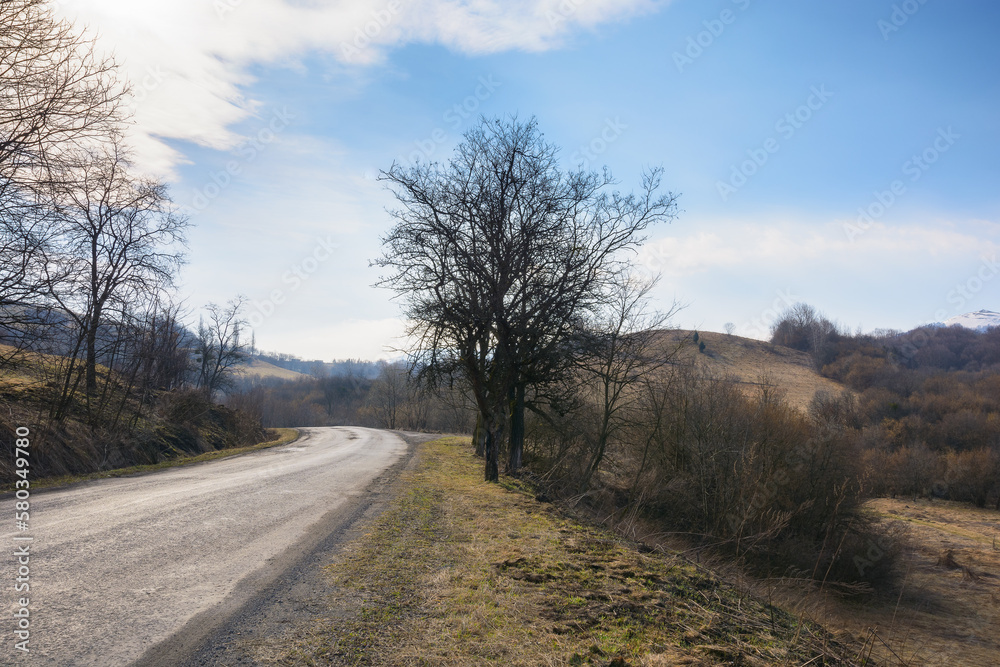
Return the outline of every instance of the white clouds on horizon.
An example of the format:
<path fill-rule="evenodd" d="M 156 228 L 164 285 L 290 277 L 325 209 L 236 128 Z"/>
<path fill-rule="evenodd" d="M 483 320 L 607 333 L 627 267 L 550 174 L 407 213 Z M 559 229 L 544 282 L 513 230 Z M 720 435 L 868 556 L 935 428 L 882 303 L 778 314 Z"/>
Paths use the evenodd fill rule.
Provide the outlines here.
<path fill-rule="evenodd" d="M 700 221 L 691 228 L 712 230 L 652 239 L 644 246 L 637 259 L 639 265 L 655 272 L 660 270 L 668 278 L 694 275 L 715 269 L 736 270 L 764 266 L 783 269 L 803 263 L 839 264 L 845 266 L 879 259 L 889 261 L 896 257 L 911 260 L 918 254 L 934 257 L 963 258 L 977 261 L 982 255 L 1000 252 L 1000 234 L 995 223 L 976 221 L 961 225 L 932 222 L 897 224 L 877 222 L 860 235 L 848 238 L 841 221 L 817 222 L 760 223 L 737 220 Z"/>
<path fill-rule="evenodd" d="M 244 96 L 253 84 L 250 68 L 255 65 L 291 65 L 308 52 L 327 52 L 345 64 L 368 65 L 381 61 L 389 49 L 411 43 L 439 43 L 463 53 L 482 54 L 510 50 L 541 51 L 558 47 L 574 31 L 656 10 L 665 0 L 553 0 L 504 2 L 500 0 L 388 0 L 377 5 L 359 0 L 291 4 L 288 0 L 57 0 L 56 12 L 97 34 L 99 46 L 115 54 L 136 95 L 134 144 L 139 161 L 149 172 L 172 177 L 174 167 L 186 159 L 163 139 L 183 140 L 217 150 L 233 148 L 242 139 L 230 128 L 253 114 L 258 104 Z"/>

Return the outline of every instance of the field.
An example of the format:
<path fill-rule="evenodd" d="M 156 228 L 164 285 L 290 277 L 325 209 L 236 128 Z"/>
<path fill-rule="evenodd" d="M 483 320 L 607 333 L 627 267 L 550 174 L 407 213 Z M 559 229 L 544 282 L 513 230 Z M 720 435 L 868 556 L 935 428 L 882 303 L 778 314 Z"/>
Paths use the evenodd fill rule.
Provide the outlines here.
<path fill-rule="evenodd" d="M 992 509 L 977 509 L 961 502 L 896 499 L 872 500 L 871 507 L 888 518 L 904 522 L 909 530 L 910 547 L 902 565 L 906 577 L 898 598 L 874 604 L 844 606 L 839 604 L 824 621 L 829 628 L 843 628 L 864 642 L 873 628 L 888 646 L 876 640 L 873 653 L 880 661 L 876 664 L 969 667 L 1000 664 L 1000 512 Z"/>
<path fill-rule="evenodd" d="M 299 372 L 286 369 L 256 358 L 250 357 L 245 365 L 239 367 L 237 371 L 237 375 L 243 377 L 255 376 L 259 378 L 269 378 L 274 377 L 286 380 L 295 380 L 309 376 Z"/>

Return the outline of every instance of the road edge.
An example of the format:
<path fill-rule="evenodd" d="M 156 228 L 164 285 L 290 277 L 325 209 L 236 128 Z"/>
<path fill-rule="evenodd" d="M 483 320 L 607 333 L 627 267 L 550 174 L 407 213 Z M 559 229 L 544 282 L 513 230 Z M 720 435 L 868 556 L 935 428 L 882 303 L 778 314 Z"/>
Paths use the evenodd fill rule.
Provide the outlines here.
<path fill-rule="evenodd" d="M 239 581 L 225 600 L 193 617 L 177 632 L 167 639 L 151 647 L 133 664 L 142 667 L 166 667 L 216 665 L 229 654 L 234 643 L 245 639 L 259 630 L 259 622 L 271 608 L 280 603 L 285 593 L 303 579 L 316 575 L 350 540 L 350 535 L 377 517 L 399 491 L 400 474 L 418 463 L 417 444 L 441 437 L 437 434 L 420 434 L 389 431 L 404 441 L 406 449 L 398 460 L 372 480 L 354 502 L 328 512 L 310 530 L 308 535 Z"/>

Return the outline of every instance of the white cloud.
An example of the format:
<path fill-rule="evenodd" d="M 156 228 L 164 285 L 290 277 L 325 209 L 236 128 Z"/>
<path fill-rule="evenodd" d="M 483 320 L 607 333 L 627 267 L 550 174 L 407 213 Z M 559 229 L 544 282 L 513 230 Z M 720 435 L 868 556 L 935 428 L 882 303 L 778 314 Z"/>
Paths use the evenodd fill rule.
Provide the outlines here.
<path fill-rule="evenodd" d="M 395 359 L 404 355 L 398 350 L 406 346 L 404 320 L 392 318 L 380 320 L 350 320 L 330 326 L 267 331 L 263 330 L 257 334 L 257 345 L 263 349 L 292 350 L 301 358 L 330 360 L 351 358 L 373 361 L 381 359 Z"/>
<path fill-rule="evenodd" d="M 686 276 L 716 269 L 733 270 L 770 268 L 779 269 L 817 263 L 847 267 L 879 261 L 894 261 L 922 256 L 979 258 L 983 253 L 996 253 L 1000 248 L 1000 235 L 995 224 L 984 221 L 958 225 L 937 221 L 924 221 L 907 224 L 874 223 L 864 234 L 851 238 L 844 233 L 842 221 L 805 221 L 766 223 L 747 221 L 720 220 L 716 221 L 699 221 L 690 227 L 712 230 L 655 239 L 645 244 L 638 257 L 638 264 L 648 270 L 662 272 L 667 278 Z"/>
<path fill-rule="evenodd" d="M 161 139 L 187 140 L 214 149 L 232 148 L 241 140 L 229 128 L 254 112 L 255 102 L 242 96 L 253 80 L 248 70 L 255 64 L 291 65 L 307 51 L 325 51 L 345 63 L 368 64 L 380 61 L 388 49 L 413 42 L 440 43 L 462 52 L 477 54 L 516 49 L 537 51 L 558 47 L 573 31 L 655 10 L 666 0 L 544 0 L 540 2 L 492 0 L 389 0 L 377 3 L 362 0 L 298 2 L 287 0 L 60 0 L 56 4 L 58 13 L 99 34 L 99 45 L 115 54 L 136 92 L 134 143 L 140 162 L 152 172 L 167 176 L 184 157 Z"/>

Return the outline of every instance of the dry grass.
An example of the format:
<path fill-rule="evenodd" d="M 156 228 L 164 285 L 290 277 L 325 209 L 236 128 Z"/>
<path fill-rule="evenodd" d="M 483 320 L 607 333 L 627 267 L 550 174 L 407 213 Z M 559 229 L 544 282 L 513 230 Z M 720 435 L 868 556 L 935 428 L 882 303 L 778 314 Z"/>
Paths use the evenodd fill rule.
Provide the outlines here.
<path fill-rule="evenodd" d="M 255 376 L 259 378 L 263 378 L 276 377 L 285 380 L 295 380 L 311 376 L 299 372 L 283 368 L 257 358 L 250 358 L 245 365 L 241 366 L 237 369 L 237 375 L 243 377 Z"/>
<path fill-rule="evenodd" d="M 342 558 L 328 568 L 342 594 L 331 602 L 330 621 L 258 644 L 255 659 L 261 664 L 304 665 L 376 664 L 381 665 L 761 665 L 844 664 L 832 656 L 837 649 L 822 630 L 737 591 L 677 555 L 645 552 L 607 531 L 566 518 L 551 505 L 536 501 L 533 492 L 516 481 L 493 486 L 481 482 L 480 462 L 471 456 L 467 438 L 447 438 L 421 446 L 419 467 L 406 475 L 405 489 L 365 536 L 350 545 Z"/>
<path fill-rule="evenodd" d="M 816 370 L 811 357 L 803 352 L 757 340 L 710 332 L 699 332 L 699 340 L 706 343 L 705 353 L 699 353 L 695 344 L 689 344 L 682 352 L 682 359 L 694 360 L 695 367 L 717 377 L 734 376 L 747 391 L 752 392 L 762 378 L 766 376 L 770 382 L 785 392 L 785 397 L 789 404 L 801 410 L 806 409 L 816 392 L 822 390 L 838 396 L 845 389 L 843 385 L 821 376 Z M 689 331 L 669 331 L 664 333 L 663 345 L 669 345 L 694 333 Z"/>
<path fill-rule="evenodd" d="M 904 522 L 908 529 L 908 549 L 902 566 L 906 573 L 902 590 L 881 599 L 848 602 L 813 593 L 801 595 L 786 590 L 782 596 L 785 604 L 818 620 L 830 629 L 861 642 L 868 642 L 869 665 L 977 667 L 1000 664 L 1000 512 L 948 501 L 879 499 L 869 503 L 873 509 L 887 518 Z"/>

